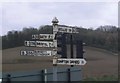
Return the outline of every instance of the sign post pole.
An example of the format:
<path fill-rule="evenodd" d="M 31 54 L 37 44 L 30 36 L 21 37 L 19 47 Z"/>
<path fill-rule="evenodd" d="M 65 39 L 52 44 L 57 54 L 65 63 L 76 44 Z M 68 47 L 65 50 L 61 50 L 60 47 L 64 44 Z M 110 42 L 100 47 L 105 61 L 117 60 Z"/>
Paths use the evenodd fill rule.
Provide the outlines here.
<path fill-rule="evenodd" d="M 53 55 L 53 81 L 57 81 L 57 56 L 55 55 Z"/>
<path fill-rule="evenodd" d="M 71 58 L 73 58 L 73 48 L 74 50 L 73 45 L 73 35 L 71 33 L 70 38 L 70 44 L 71 54 Z M 70 66 L 73 67 L 73 65 Z"/>
<path fill-rule="evenodd" d="M 56 53 L 57 49 L 57 39 L 55 37 L 58 31 L 58 22 L 59 22 L 57 18 L 56 17 L 52 20 L 53 26 L 53 38 L 54 48 L 55 46 L 54 52 L 55 52 L 53 56 L 53 81 L 57 81 L 57 51 Z"/>

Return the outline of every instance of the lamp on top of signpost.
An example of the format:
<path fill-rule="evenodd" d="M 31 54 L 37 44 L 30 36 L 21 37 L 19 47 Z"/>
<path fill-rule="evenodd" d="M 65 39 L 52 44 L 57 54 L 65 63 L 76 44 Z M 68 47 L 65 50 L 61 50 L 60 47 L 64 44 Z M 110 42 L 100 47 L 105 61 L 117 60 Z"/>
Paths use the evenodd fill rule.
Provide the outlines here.
<path fill-rule="evenodd" d="M 54 17 L 52 21 L 53 29 L 53 40 L 56 41 L 55 36 L 57 34 L 58 30 L 58 25 L 59 21 L 58 21 L 57 17 Z M 57 46 L 56 45 L 56 47 L 57 47 Z"/>
<path fill-rule="evenodd" d="M 54 17 L 52 21 L 53 25 L 56 25 L 54 24 L 58 25 L 58 21 L 59 22 L 57 18 L 58 17 Z"/>

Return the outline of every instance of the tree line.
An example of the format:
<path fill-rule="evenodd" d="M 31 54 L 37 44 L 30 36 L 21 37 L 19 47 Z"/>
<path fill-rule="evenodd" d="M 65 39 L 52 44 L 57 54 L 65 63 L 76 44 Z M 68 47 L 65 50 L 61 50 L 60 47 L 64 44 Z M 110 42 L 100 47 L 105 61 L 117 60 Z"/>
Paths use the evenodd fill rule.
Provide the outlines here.
<path fill-rule="evenodd" d="M 82 27 L 76 27 L 77 28 L 79 33 L 77 34 L 79 35 L 75 35 L 74 39 L 75 38 L 78 40 L 83 40 L 83 42 L 84 42 L 89 46 L 90 46 L 106 49 L 111 51 L 116 52 L 119 50 L 120 50 L 120 46 L 118 46 L 118 34 L 119 28 L 115 26 L 105 25 L 106 26 L 101 26 L 96 29 L 92 29 L 92 28 L 87 29 Z M 46 33 L 47 34 L 51 34 L 53 30 L 52 25 L 43 25 L 45 26 L 40 26 L 38 29 L 33 27 L 28 27 L 30 28 L 24 27 L 22 31 L 9 31 L 7 34 L 7 35 L 2 36 L 2 49 L 12 48 L 15 47 L 22 46 L 24 45 L 24 41 L 27 40 L 32 40 L 32 34 L 42 34 Z M 64 25 L 60 25 L 58 26 L 69 27 L 65 25 Z M 69 26 L 74 28 L 76 28 L 73 26 Z"/>

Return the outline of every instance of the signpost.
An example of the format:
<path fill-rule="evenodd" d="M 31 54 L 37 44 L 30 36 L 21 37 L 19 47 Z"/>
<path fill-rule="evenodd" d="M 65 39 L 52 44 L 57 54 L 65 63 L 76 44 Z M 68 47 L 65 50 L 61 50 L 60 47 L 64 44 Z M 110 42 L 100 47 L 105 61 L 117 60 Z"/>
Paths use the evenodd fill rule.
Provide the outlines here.
<path fill-rule="evenodd" d="M 25 46 L 34 47 L 54 47 L 53 42 L 51 41 L 26 41 L 24 42 Z"/>
<path fill-rule="evenodd" d="M 20 53 L 20 55 L 33 56 L 52 56 L 53 52 L 52 54 L 52 51 L 40 50 L 22 50 Z"/>
<path fill-rule="evenodd" d="M 53 42 L 49 41 L 36 41 L 36 47 L 54 47 L 54 46 Z"/>
<path fill-rule="evenodd" d="M 34 39 L 45 40 L 52 40 L 53 38 L 53 34 L 33 34 L 32 37 L 32 39 L 36 40 Z"/>
<path fill-rule="evenodd" d="M 86 64 L 86 60 L 84 59 L 68 59 L 64 58 L 66 59 L 57 59 L 57 63 L 55 64 L 60 65 L 85 65 Z"/>
<path fill-rule="evenodd" d="M 73 56 L 73 38 L 72 33 L 78 33 L 76 28 L 70 27 L 62 27 L 58 26 L 58 22 L 59 22 L 57 18 L 56 17 L 52 20 L 53 26 L 53 34 L 34 34 L 33 33 L 32 38 L 34 41 L 24 41 L 24 45 L 28 47 L 35 47 L 50 48 L 52 47 L 54 49 L 50 51 L 51 50 L 22 50 L 20 51 L 20 55 L 27 56 L 53 56 L 53 81 L 57 81 L 57 65 L 85 65 L 87 63 L 85 59 L 81 58 L 78 57 L 80 57 L 78 51 L 79 53 L 79 49 L 82 51 L 83 54 L 82 47 L 80 48 L 78 48 L 81 46 L 81 43 L 78 42 L 78 45 L 80 46 L 77 46 L 77 56 L 75 59 Z M 70 46 L 71 44 L 70 51 L 71 55 L 70 59 L 67 59 L 67 57 L 58 58 L 58 46 L 59 48 L 58 43 L 59 45 L 58 40 L 59 36 L 63 35 L 63 39 L 63 40 L 67 40 L 65 39 L 64 38 L 68 38 L 64 35 L 63 34 L 65 33 L 70 34 Z M 65 44 L 64 45 L 63 47 L 62 50 L 63 52 L 67 51 L 66 48 L 67 47 L 64 47 L 66 45 L 66 41 L 64 42 L 65 41 L 61 41 L 61 45 Z M 64 54 L 64 56 L 67 56 L 67 52 L 65 53 L 61 53 Z M 55 37 L 58 36 L 57 38 Z M 59 33 L 61 34 L 58 34 Z M 53 41 L 50 41 L 51 40 Z"/>
<path fill-rule="evenodd" d="M 68 27 L 58 27 L 58 32 L 67 33 L 78 33 L 76 28 Z"/>
<path fill-rule="evenodd" d="M 35 47 L 36 46 L 36 42 L 34 41 L 24 41 L 24 45 L 27 46 L 34 46 Z"/>
<path fill-rule="evenodd" d="M 55 48 L 53 49 L 55 53 L 54 53 L 53 58 L 53 63 L 54 63 L 56 64 L 53 64 L 53 81 L 57 81 L 57 64 L 56 66 L 57 57 L 57 39 L 54 37 L 57 35 L 58 29 L 58 22 L 59 22 L 57 18 L 56 17 L 52 20 L 53 26 L 53 40 Z M 56 51 L 56 52 L 55 52 L 55 51 Z"/>

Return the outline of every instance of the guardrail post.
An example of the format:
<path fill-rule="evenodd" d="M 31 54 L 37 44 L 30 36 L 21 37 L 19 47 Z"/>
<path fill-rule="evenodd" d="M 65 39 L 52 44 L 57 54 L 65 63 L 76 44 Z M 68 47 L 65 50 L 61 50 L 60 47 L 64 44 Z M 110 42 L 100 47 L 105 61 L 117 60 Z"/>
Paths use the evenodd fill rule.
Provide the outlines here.
<path fill-rule="evenodd" d="M 53 66 L 53 81 L 55 82 L 59 81 L 57 79 L 57 66 Z"/>
<path fill-rule="evenodd" d="M 11 75 L 9 74 L 7 74 L 7 79 L 6 83 L 11 83 Z"/>
<path fill-rule="evenodd" d="M 47 69 L 44 69 L 44 79 L 45 83 L 47 82 Z"/>
<path fill-rule="evenodd" d="M 68 83 L 71 81 L 71 72 L 69 67 L 67 71 L 68 79 Z"/>
<path fill-rule="evenodd" d="M 43 69 L 41 72 L 41 81 L 44 83 L 45 78 L 44 77 L 45 73 Z"/>

